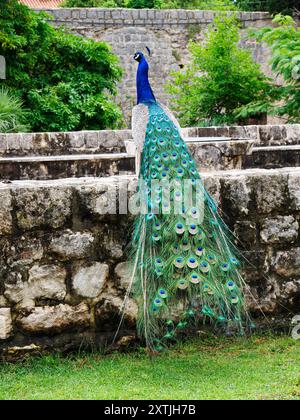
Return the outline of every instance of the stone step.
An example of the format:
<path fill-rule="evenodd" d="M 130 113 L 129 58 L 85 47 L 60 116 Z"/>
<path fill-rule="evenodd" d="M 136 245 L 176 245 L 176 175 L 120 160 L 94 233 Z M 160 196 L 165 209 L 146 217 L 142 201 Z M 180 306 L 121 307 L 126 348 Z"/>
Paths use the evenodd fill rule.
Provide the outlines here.
<path fill-rule="evenodd" d="M 52 156 L 76 154 L 77 155 L 84 154 L 123 153 L 126 151 L 124 141 L 132 137 L 131 130 L 103 130 L 101 131 L 60 132 L 44 133 L 28 133 L 6 134 L 0 134 L 0 157 L 35 156 Z"/>
<path fill-rule="evenodd" d="M 286 145 L 282 146 L 273 146 L 257 147 L 253 148 L 252 156 L 243 156 L 243 162 L 242 167 L 246 169 L 249 168 L 258 168 L 275 169 L 287 167 L 296 167 L 300 166 L 300 145 Z"/>
<path fill-rule="evenodd" d="M 55 156 L 42 156 L 26 157 L 0 158 L 0 180 L 45 180 L 69 178 L 92 177 L 101 177 L 112 176 L 122 174 L 135 174 L 135 158 L 125 153 L 118 154 L 71 155 Z"/>
<path fill-rule="evenodd" d="M 0 179 L 4 180 L 29 179 L 46 180 L 72 177 L 95 176 L 102 176 L 115 175 L 121 173 L 134 173 L 135 169 L 135 144 L 131 141 L 125 140 L 128 133 L 124 133 L 124 140 L 118 139 L 119 145 L 122 143 L 127 153 L 93 153 L 91 148 L 88 153 L 74 153 L 48 155 L 47 148 L 45 154 L 33 156 L 12 156 L 0 157 Z M 250 140 L 233 140 L 224 137 L 202 138 L 189 137 L 185 139 L 189 149 L 197 164 L 198 169 L 201 173 L 219 170 L 224 170 L 241 169 L 243 157 L 252 153 L 254 142 Z M 95 131 L 91 134 L 95 135 Z M 43 149 L 39 149 L 41 153 Z"/>
<path fill-rule="evenodd" d="M 186 137 L 185 141 L 191 154 L 196 162 L 198 170 L 202 173 L 218 170 L 228 170 L 241 169 L 242 166 L 243 156 L 251 155 L 255 141 L 248 139 L 234 140 L 224 137 Z M 131 154 L 135 154 L 135 144 L 131 141 L 125 141 L 127 153 Z"/>
<path fill-rule="evenodd" d="M 251 125 L 247 126 L 207 127 L 193 127 L 184 129 L 185 136 L 194 136 L 201 137 L 206 136 L 210 137 L 219 136 L 229 137 L 233 139 L 249 138 L 256 141 L 256 147 L 288 145 L 300 145 L 300 124 L 287 124 L 283 125 Z"/>
<path fill-rule="evenodd" d="M 201 173 L 216 170 L 226 170 L 241 169 L 244 156 L 251 155 L 253 148 L 255 142 L 248 139 L 234 140 L 224 137 L 189 137 L 185 139 L 185 140 L 192 155 L 196 162 L 198 169 Z"/>

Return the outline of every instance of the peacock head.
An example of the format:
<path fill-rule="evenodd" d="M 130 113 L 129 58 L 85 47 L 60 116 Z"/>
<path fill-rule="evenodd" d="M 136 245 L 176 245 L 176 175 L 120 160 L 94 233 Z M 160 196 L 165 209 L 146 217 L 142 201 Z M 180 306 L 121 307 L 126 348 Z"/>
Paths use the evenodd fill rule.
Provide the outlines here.
<path fill-rule="evenodd" d="M 134 60 L 138 62 L 141 62 L 144 57 L 144 54 L 141 52 L 136 52 L 134 56 Z"/>
<path fill-rule="evenodd" d="M 137 51 L 139 52 L 136 52 L 134 56 L 134 60 L 138 61 L 136 62 L 141 62 L 145 57 L 144 55 L 141 51 Z M 148 53 L 149 57 L 151 57 L 151 51 L 149 47 L 147 46 L 146 45 L 146 49 Z"/>

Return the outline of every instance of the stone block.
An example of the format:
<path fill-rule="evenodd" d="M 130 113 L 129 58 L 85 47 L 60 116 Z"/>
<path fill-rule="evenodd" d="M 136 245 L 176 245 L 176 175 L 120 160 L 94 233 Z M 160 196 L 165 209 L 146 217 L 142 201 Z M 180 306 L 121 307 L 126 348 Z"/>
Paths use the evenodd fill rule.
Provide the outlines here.
<path fill-rule="evenodd" d="M 35 146 L 34 141 L 34 135 L 31 133 L 23 133 L 21 138 L 20 145 L 22 152 L 26 154 L 30 151 L 34 150 Z"/>
<path fill-rule="evenodd" d="M 283 283 L 281 287 L 281 298 L 286 301 L 291 305 L 293 305 L 299 303 L 300 285 L 300 280 L 296 280 L 294 281 L 288 281 Z"/>
<path fill-rule="evenodd" d="M 300 144 L 300 124 L 290 124 L 292 125 L 287 125 L 285 126 L 286 134 L 286 144 L 295 145 L 296 145 Z"/>
<path fill-rule="evenodd" d="M 267 126 L 260 126 L 259 129 L 259 133 L 260 141 L 261 145 L 267 146 L 276 145 L 280 145 L 285 144 L 286 135 L 286 131 L 285 126 L 265 125 Z"/>
<path fill-rule="evenodd" d="M 65 298 L 66 292 L 66 287 L 65 283 L 66 277 L 66 271 L 63 267 L 55 265 L 34 265 L 29 271 L 29 275 L 28 284 L 31 291 L 31 295 L 36 299 L 51 299 L 61 301 Z"/>
<path fill-rule="evenodd" d="M 255 222 L 247 221 L 237 221 L 234 226 L 234 233 L 242 245 L 247 246 L 252 248 L 256 245 L 257 239 L 257 228 Z"/>
<path fill-rule="evenodd" d="M 14 284 L 7 283 L 5 286 L 5 296 L 11 303 L 16 304 L 20 307 L 26 309 L 34 308 L 36 300 L 54 300 L 58 302 L 63 301 L 66 295 L 66 286 L 65 282 L 66 278 L 66 270 L 60 266 L 52 265 L 34 265 L 29 271 L 29 275 L 28 282 L 25 282 L 20 279 Z"/>
<path fill-rule="evenodd" d="M 90 314 L 88 306 L 84 303 L 82 303 L 77 306 L 64 305 L 39 307 L 35 308 L 30 315 L 26 316 L 20 315 L 17 319 L 17 324 L 20 329 L 26 333 L 34 335 L 37 334 L 50 334 L 63 332 L 67 330 L 80 329 L 85 329 L 89 327 L 90 323 Z"/>
<path fill-rule="evenodd" d="M 207 191 L 211 196 L 214 200 L 218 207 L 221 205 L 221 185 L 220 180 L 221 179 L 216 176 L 211 176 L 207 173 L 203 178 L 204 185 Z"/>
<path fill-rule="evenodd" d="M 92 132 L 85 132 L 84 135 L 85 144 L 87 148 L 99 149 L 98 148 L 99 144 L 98 137 L 98 132 L 94 131 L 90 131 Z"/>
<path fill-rule="evenodd" d="M 96 183 L 84 186 L 84 185 L 78 188 L 77 189 L 79 196 L 80 201 L 83 206 L 87 211 L 93 215 L 104 219 L 108 215 L 113 216 L 117 214 L 117 195 L 118 185 L 112 179 L 107 181 L 103 180 Z"/>
<path fill-rule="evenodd" d="M 227 206 L 230 207 L 229 211 L 231 211 L 235 214 L 242 215 L 249 215 L 249 207 L 251 200 L 251 186 L 249 185 L 249 181 L 245 175 L 241 175 L 234 177 L 236 176 L 229 177 L 224 179 L 224 185 L 225 195 Z"/>
<path fill-rule="evenodd" d="M 126 290 L 131 286 L 131 274 L 130 263 L 126 262 L 122 262 L 117 265 L 115 269 L 115 273 L 117 277 L 120 288 Z"/>
<path fill-rule="evenodd" d="M 289 195 L 291 202 L 291 206 L 292 210 L 300 211 L 300 173 L 294 174 L 290 173 L 288 177 L 288 187 Z"/>
<path fill-rule="evenodd" d="M 14 133 L 10 134 L 6 134 L 7 148 L 7 150 L 16 150 L 16 151 L 20 149 L 21 145 L 22 134 L 19 134 Z"/>
<path fill-rule="evenodd" d="M 87 20 L 96 20 L 98 18 L 97 11 L 97 10 L 90 9 L 88 10 L 87 11 Z"/>
<path fill-rule="evenodd" d="M 11 313 L 11 309 L 9 308 L 0 308 L 0 340 L 7 340 L 11 336 L 13 328 L 12 318 Z"/>
<path fill-rule="evenodd" d="M 263 287 L 263 293 L 259 293 L 257 288 L 251 288 L 248 292 L 245 297 L 245 301 L 248 311 L 259 316 L 263 314 L 268 315 L 275 315 L 280 303 L 280 296 L 281 292 L 279 283 L 277 281 L 274 277 L 269 277 L 265 283 Z"/>
<path fill-rule="evenodd" d="M 6 151 L 7 149 L 7 135 L 5 134 L 0 134 L 0 153 L 1 157 Z"/>
<path fill-rule="evenodd" d="M 85 267 L 78 267 L 75 272 L 73 278 L 73 288 L 76 294 L 84 298 L 94 299 L 99 297 L 105 286 L 108 278 L 109 272 L 109 266 L 105 264 L 96 263 L 92 265 Z"/>
<path fill-rule="evenodd" d="M 60 235 L 53 238 L 50 243 L 49 250 L 55 254 L 61 259 L 65 260 L 70 259 L 83 258 L 88 256 L 91 252 L 92 248 L 95 238 L 91 233 L 87 232 L 77 232 L 75 233 L 69 230 Z"/>
<path fill-rule="evenodd" d="M 38 227 L 50 227 L 55 229 L 63 226 L 71 215 L 72 201 L 72 191 L 70 187 L 60 186 L 56 184 L 52 186 L 43 185 L 39 184 L 35 189 L 33 186 L 21 188 L 14 188 L 13 193 L 15 200 L 17 224 L 20 229 L 29 230 Z"/>
<path fill-rule="evenodd" d="M 120 320 L 120 312 L 124 310 L 124 318 L 123 327 L 128 328 L 135 328 L 138 312 L 138 307 L 136 302 L 132 298 L 128 298 L 124 304 L 124 297 L 119 296 L 117 292 L 113 289 L 109 289 L 102 297 L 103 298 L 96 308 L 95 313 L 96 324 L 98 330 L 107 331 L 111 331 L 116 330 L 119 324 Z"/>
<path fill-rule="evenodd" d="M 82 132 L 71 132 L 66 134 L 67 138 L 67 140 L 69 143 L 71 148 L 78 149 L 83 148 L 85 145 L 84 133 Z"/>
<path fill-rule="evenodd" d="M 267 214 L 273 211 L 278 211 L 282 206 L 286 207 L 287 199 L 286 195 L 287 185 L 288 176 L 284 174 L 280 174 L 275 171 L 269 175 L 255 177 L 253 180 L 254 181 L 253 188 L 255 189 L 256 207 L 258 213 L 263 214 Z"/>
<path fill-rule="evenodd" d="M 290 279 L 291 278 L 300 276 L 300 248 L 293 248 L 287 251 L 280 251 L 276 253 L 272 260 L 272 266 L 276 273 L 283 277 Z"/>
<path fill-rule="evenodd" d="M 0 295 L 0 308 L 4 308 L 8 306 L 9 306 L 8 303 L 7 299 L 2 295 Z"/>
<path fill-rule="evenodd" d="M 293 216 L 278 216 L 278 217 L 270 219 L 265 220 L 262 224 L 260 235 L 261 239 L 263 243 L 271 244 L 282 243 L 292 243 L 296 241 L 298 237 L 299 229 L 299 224 Z"/>
<path fill-rule="evenodd" d="M 12 230 L 12 199 L 10 189 L 0 184 L 0 236 L 10 234 Z"/>
<path fill-rule="evenodd" d="M 13 243 L 7 251 L 7 257 L 9 264 L 13 267 L 19 266 L 21 267 L 29 265 L 33 263 L 42 259 L 44 254 L 43 246 L 41 239 L 38 238 L 36 234 L 25 235 L 20 237 L 15 241 Z"/>
<path fill-rule="evenodd" d="M 127 233 L 126 229 L 128 225 L 124 223 L 123 227 L 121 223 L 117 229 L 113 229 L 106 227 L 103 230 L 100 234 L 99 239 L 99 254 L 102 258 L 104 257 L 108 259 L 112 259 L 116 261 L 122 259 L 124 255 L 123 251 L 126 245 Z M 119 217 L 119 222 L 124 221 L 125 223 L 125 219 L 121 219 Z"/>
<path fill-rule="evenodd" d="M 87 9 L 81 9 L 80 12 L 80 20 L 86 19 L 87 15 Z"/>

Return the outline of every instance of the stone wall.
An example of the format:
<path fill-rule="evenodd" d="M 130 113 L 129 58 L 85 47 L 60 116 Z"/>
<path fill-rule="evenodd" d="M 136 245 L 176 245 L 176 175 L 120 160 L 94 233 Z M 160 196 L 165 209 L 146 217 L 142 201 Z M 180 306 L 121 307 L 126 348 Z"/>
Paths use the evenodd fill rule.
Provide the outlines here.
<path fill-rule="evenodd" d="M 66 155 L 70 154 L 75 155 L 84 153 L 88 154 L 107 153 L 121 153 L 126 152 L 125 141 L 133 139 L 131 130 L 102 130 L 100 131 L 61 132 L 41 133 L 22 133 L 0 134 L 0 157 L 37 156 L 41 156 Z"/>
<path fill-rule="evenodd" d="M 88 131 L 59 133 L 34 133 L 12 134 L 0 134 L 0 157 L 22 156 L 57 155 L 92 153 L 122 153 L 126 151 L 125 145 L 125 141 L 132 140 L 132 131 L 128 130 L 114 130 Z M 296 145 L 300 144 L 300 124 L 295 124 L 291 125 L 264 125 L 221 127 L 197 127 L 185 128 L 182 130 L 184 137 L 222 137 L 236 139 L 250 139 L 255 141 L 256 146 L 275 146 Z"/>
<path fill-rule="evenodd" d="M 169 79 L 170 71 L 182 68 L 189 62 L 189 55 L 187 47 L 190 40 L 203 40 L 208 26 L 212 22 L 216 12 L 196 10 L 141 10 L 119 9 L 55 9 L 47 11 L 55 18 L 51 21 L 54 25 L 64 25 L 76 34 L 99 40 L 107 41 L 119 57 L 124 71 L 124 77 L 120 87 L 119 99 L 128 123 L 130 119 L 130 113 L 136 99 L 135 88 L 135 80 L 136 64 L 133 60 L 133 54 L 138 50 L 145 50 L 145 46 L 150 47 L 154 55 L 150 58 L 152 84 L 157 97 L 161 101 L 168 104 L 169 98 L 164 89 L 165 83 Z M 262 68 L 267 74 L 271 76 L 271 71 L 268 65 L 269 52 L 266 46 L 246 38 L 247 29 L 251 27 L 259 27 L 271 25 L 271 17 L 267 13 L 257 12 L 242 12 L 238 14 L 241 21 L 242 44 L 251 50 L 255 59 L 261 64 Z"/>
<path fill-rule="evenodd" d="M 118 314 L 128 281 L 124 250 L 128 241 L 132 218 L 125 214 L 127 206 L 125 197 L 130 196 L 137 186 L 135 177 L 90 178 L 44 181 L 16 181 L 6 184 L 0 184 L 0 260 L 0 356 L 7 360 L 22 357 L 24 353 L 39 352 L 46 350 L 68 350 L 89 344 L 96 347 L 107 342 L 116 330 L 119 318 Z M 267 317 L 268 328 L 272 328 L 276 317 L 283 317 L 286 325 L 290 325 L 291 312 L 300 313 L 300 242 L 299 229 L 300 207 L 300 168 L 270 171 L 260 170 L 217 172 L 205 174 L 203 178 L 207 187 L 226 214 L 230 215 L 227 221 L 243 245 L 239 245 L 251 263 L 244 272 L 256 301 L 249 300 L 249 308 L 255 316 L 261 316 L 261 308 Z M 122 333 L 126 337 L 134 332 L 137 307 L 134 301 L 130 300 L 126 312 Z M 121 199 L 113 200 L 115 191 L 124 193 Z M 104 214 L 108 208 L 115 211 L 122 214 Z"/>
<path fill-rule="evenodd" d="M 238 139 L 248 139 L 255 140 L 256 147 L 265 146 L 281 146 L 300 145 L 300 124 L 287 124 L 285 125 L 263 125 L 243 126 L 221 127 L 203 127 L 187 129 L 187 134 L 199 137 L 228 137 Z"/>

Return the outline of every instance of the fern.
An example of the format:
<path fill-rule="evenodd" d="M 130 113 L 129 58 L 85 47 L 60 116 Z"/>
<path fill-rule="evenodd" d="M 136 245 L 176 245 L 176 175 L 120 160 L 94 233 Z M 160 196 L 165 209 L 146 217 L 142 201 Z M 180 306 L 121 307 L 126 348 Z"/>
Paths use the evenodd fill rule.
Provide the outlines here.
<path fill-rule="evenodd" d="M 14 95 L 7 89 L 2 87 L 0 90 L 0 132 L 3 133 L 24 132 L 29 131 L 29 125 L 25 124 L 27 112 L 24 110 L 22 101 Z"/>

